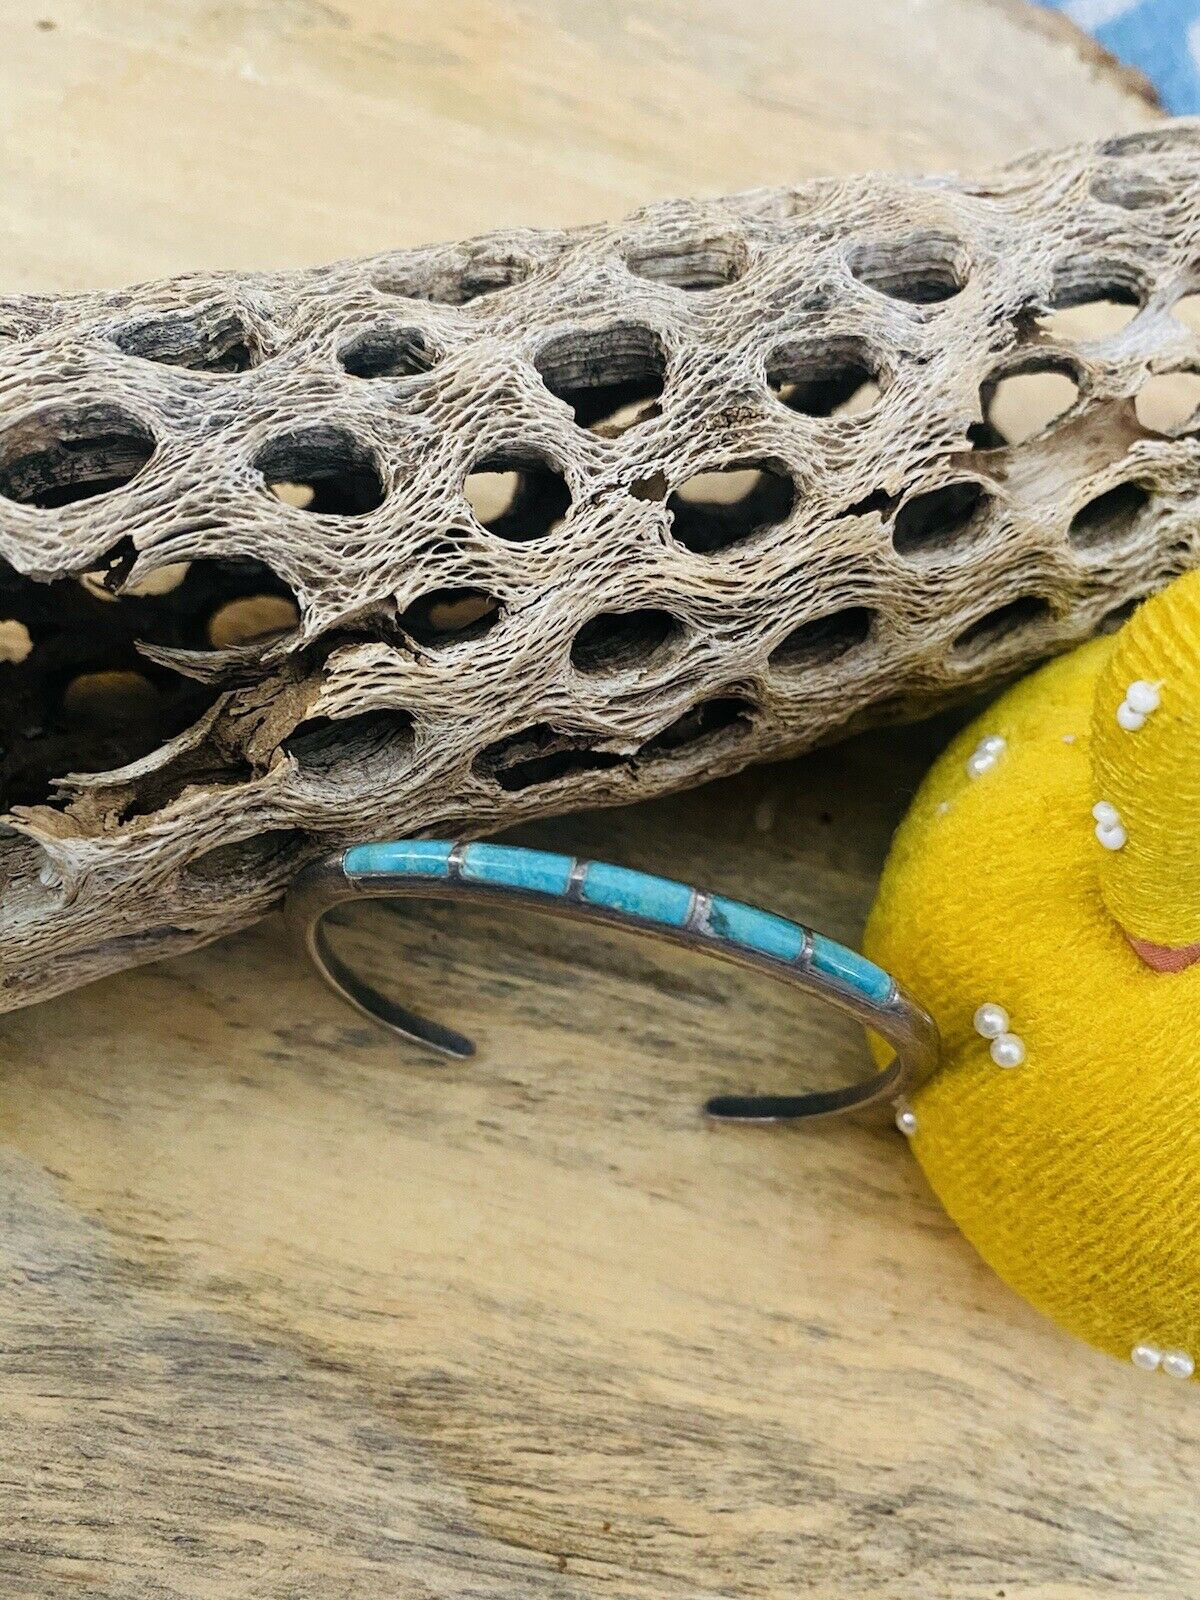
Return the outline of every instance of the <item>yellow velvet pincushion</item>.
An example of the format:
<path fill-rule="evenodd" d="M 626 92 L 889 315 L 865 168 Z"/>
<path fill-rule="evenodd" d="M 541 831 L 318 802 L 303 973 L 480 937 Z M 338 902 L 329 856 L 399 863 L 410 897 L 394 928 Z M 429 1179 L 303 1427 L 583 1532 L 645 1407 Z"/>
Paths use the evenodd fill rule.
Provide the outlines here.
<path fill-rule="evenodd" d="M 1200 572 L 1183 577 L 1137 611 L 1119 634 L 1090 643 L 1018 684 L 954 742 L 931 771 L 895 839 L 867 932 L 867 951 L 921 998 L 940 1026 L 945 1054 L 937 1074 L 913 1099 L 913 1149 L 933 1188 L 970 1241 L 1011 1286 L 1073 1333 L 1142 1367 L 1186 1378 L 1200 1361 L 1200 604 Z"/>

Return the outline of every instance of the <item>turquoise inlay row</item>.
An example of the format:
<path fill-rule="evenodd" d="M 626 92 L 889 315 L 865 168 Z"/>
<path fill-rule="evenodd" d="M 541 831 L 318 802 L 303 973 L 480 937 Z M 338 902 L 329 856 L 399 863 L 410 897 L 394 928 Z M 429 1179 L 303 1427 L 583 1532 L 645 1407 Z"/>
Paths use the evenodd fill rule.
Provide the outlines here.
<path fill-rule="evenodd" d="M 481 882 L 562 897 L 566 892 L 573 864 L 572 859 L 564 855 L 523 848 L 478 843 L 467 846 L 462 855 L 462 875 L 465 880 Z"/>
<path fill-rule="evenodd" d="M 719 895 L 713 895 L 707 924 L 713 934 L 783 961 L 794 961 L 801 953 L 804 943 L 804 930 L 796 924 L 776 915 Z"/>
<path fill-rule="evenodd" d="M 877 1003 L 885 1003 L 892 992 L 893 981 L 887 973 L 864 957 L 829 939 L 818 933 L 814 933 L 811 962 L 814 971 L 831 978 Z"/>
<path fill-rule="evenodd" d="M 454 846 L 451 841 L 408 840 L 365 844 L 349 847 L 343 858 L 343 870 L 349 874 L 370 873 L 449 878 L 449 856 Z"/>
<path fill-rule="evenodd" d="M 688 885 L 604 863 L 589 862 L 582 881 L 581 897 L 584 902 L 613 909 L 637 918 L 669 926 L 682 927 L 686 922 L 694 892 Z"/>
<path fill-rule="evenodd" d="M 694 891 L 689 885 L 605 863 L 585 862 L 578 893 L 584 903 L 613 910 L 643 921 L 678 928 L 685 927 L 694 902 Z M 575 862 L 560 854 L 480 842 L 461 848 L 461 874 L 464 880 L 559 897 L 566 896 Z M 806 931 L 787 919 L 717 894 L 710 901 L 707 932 L 783 962 L 795 962 L 803 953 Z M 449 879 L 453 841 L 410 840 L 356 845 L 344 852 L 343 867 L 347 874 L 374 874 Z M 878 1004 L 887 1003 L 894 985 L 889 975 L 869 960 L 816 932 L 812 935 L 811 969 Z"/>

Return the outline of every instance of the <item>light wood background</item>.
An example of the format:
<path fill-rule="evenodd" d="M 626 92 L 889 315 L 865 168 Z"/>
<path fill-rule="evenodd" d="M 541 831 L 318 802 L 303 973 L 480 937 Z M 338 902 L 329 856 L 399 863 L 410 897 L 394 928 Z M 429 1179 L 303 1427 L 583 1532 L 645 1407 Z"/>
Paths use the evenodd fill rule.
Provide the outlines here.
<path fill-rule="evenodd" d="M 358 1022 L 295 961 L 273 922 L 205 953 L 121 977 L 0 1022 L 0 1592 L 13 1597 L 624 1600 L 802 1596 L 942 1600 L 1181 1599 L 1200 1585 L 1196 1391 L 1146 1378 L 1061 1337 L 1006 1291 L 955 1235 L 891 1127 L 868 1123 L 810 1131 L 712 1130 L 694 1108 L 716 1086 L 783 1085 L 804 1069 L 860 1062 L 854 1033 L 712 966 L 531 921 L 510 927 L 413 908 L 374 911 L 351 935 L 417 999 L 458 1014 L 489 1046 L 475 1065 L 439 1068 Z M 1048 18 L 985 0 L 529 0 L 6 0 L 0 66 L 0 288 L 68 289 L 201 266 L 288 264 L 518 222 L 577 222 L 647 200 L 869 166 L 982 166 L 1028 145 L 1140 126 L 1154 115 L 1138 90 Z M 529 836 L 734 891 L 856 939 L 894 820 L 942 736 L 937 728 L 875 736 L 663 803 L 547 824 Z"/>

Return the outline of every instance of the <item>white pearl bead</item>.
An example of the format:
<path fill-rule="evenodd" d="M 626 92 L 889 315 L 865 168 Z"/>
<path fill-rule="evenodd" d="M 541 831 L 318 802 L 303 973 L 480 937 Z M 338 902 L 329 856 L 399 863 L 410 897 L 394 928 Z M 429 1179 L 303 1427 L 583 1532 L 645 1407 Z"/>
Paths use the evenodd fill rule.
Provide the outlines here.
<path fill-rule="evenodd" d="M 1118 811 L 1111 803 L 1102 800 L 1093 805 L 1091 813 L 1094 819 L 1101 824 L 1112 825 L 1119 823 L 1120 819 Z"/>
<path fill-rule="evenodd" d="M 1159 708 L 1160 701 L 1159 686 L 1145 680 L 1137 680 L 1129 685 L 1125 697 L 1125 703 L 1135 712 L 1145 715 L 1149 715 Z"/>
<path fill-rule="evenodd" d="M 1127 833 L 1123 826 L 1119 822 L 1111 824 L 1098 823 L 1095 830 L 1096 838 L 1104 848 L 1113 851 L 1123 848 L 1127 841 Z"/>
<path fill-rule="evenodd" d="M 1026 1048 L 1020 1036 L 1010 1032 L 1006 1032 L 993 1039 L 990 1048 L 990 1055 L 996 1065 L 1003 1068 L 1013 1068 L 1023 1063 L 1026 1058 Z"/>
<path fill-rule="evenodd" d="M 914 1136 L 918 1129 L 918 1121 L 915 1112 L 906 1104 L 897 1109 L 895 1117 L 895 1125 L 901 1133 L 910 1138 Z"/>
<path fill-rule="evenodd" d="M 1135 1345 L 1131 1352 L 1131 1359 L 1134 1365 L 1143 1371 L 1150 1372 L 1157 1370 L 1162 1362 L 1163 1355 L 1160 1349 L 1152 1344 L 1143 1342 Z"/>
<path fill-rule="evenodd" d="M 1117 709 L 1116 719 L 1120 727 L 1125 731 L 1139 731 L 1145 724 L 1145 715 L 1137 711 L 1126 702 L 1122 702 Z"/>
<path fill-rule="evenodd" d="M 1067 734 L 1062 736 L 1062 742 L 1067 745 L 1073 745 L 1076 741 L 1076 734 Z"/>
<path fill-rule="evenodd" d="M 973 1024 L 975 1031 L 984 1038 L 993 1039 L 1008 1031 L 1010 1018 L 1006 1010 L 995 1003 L 985 1003 L 978 1008 L 974 1015 Z"/>
<path fill-rule="evenodd" d="M 1007 741 L 1002 735 L 993 734 L 982 737 L 966 764 L 967 775 L 973 779 L 978 778 L 995 767 L 999 758 L 1007 748 Z"/>
<path fill-rule="evenodd" d="M 1162 1355 L 1161 1366 L 1163 1371 L 1173 1377 L 1186 1379 L 1191 1377 L 1195 1370 L 1195 1363 L 1193 1359 L 1187 1352 L 1180 1350 L 1168 1350 Z"/>

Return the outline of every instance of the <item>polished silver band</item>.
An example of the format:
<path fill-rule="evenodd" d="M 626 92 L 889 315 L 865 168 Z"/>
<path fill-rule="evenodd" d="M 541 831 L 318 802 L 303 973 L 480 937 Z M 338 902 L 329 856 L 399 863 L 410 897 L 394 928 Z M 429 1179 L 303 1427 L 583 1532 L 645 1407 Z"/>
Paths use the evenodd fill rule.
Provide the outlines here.
<path fill-rule="evenodd" d="M 297 875 L 286 900 L 285 917 L 292 932 L 331 988 L 367 1017 L 405 1038 L 459 1058 L 474 1054 L 474 1046 L 458 1032 L 413 1014 L 368 985 L 331 949 L 321 920 L 334 906 L 369 898 L 429 898 L 518 906 L 553 916 L 600 923 L 668 941 L 770 976 L 826 1001 L 885 1040 L 896 1053 L 888 1065 L 845 1087 L 783 1095 L 719 1095 L 706 1104 L 707 1114 L 724 1120 L 774 1122 L 829 1117 L 885 1102 L 894 1104 L 925 1082 L 936 1067 L 940 1047 L 935 1024 L 923 1008 L 880 969 L 818 933 L 736 901 L 621 868 L 505 846 L 401 840 L 393 844 L 358 846 L 315 863 Z"/>

